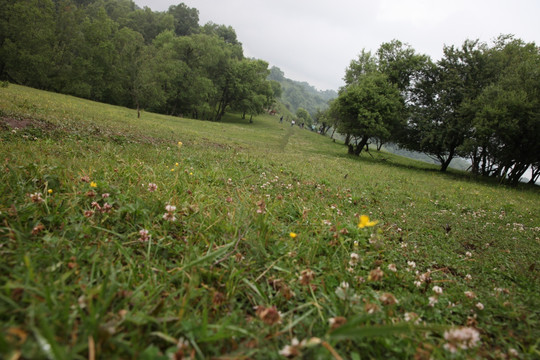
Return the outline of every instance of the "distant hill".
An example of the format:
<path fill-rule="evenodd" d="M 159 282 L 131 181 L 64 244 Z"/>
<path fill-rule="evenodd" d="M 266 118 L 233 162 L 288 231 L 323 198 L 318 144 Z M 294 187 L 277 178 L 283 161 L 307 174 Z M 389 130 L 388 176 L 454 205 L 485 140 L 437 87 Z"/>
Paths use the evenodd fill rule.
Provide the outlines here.
<path fill-rule="evenodd" d="M 276 81 L 280 83 L 282 88 L 282 93 L 281 100 L 292 113 L 295 113 L 298 108 L 302 108 L 308 111 L 313 117 L 319 108 L 322 110 L 328 108 L 328 101 L 338 96 L 337 92 L 333 90 L 320 91 L 306 82 L 301 82 L 292 80 L 285 77 L 283 72 L 277 67 L 271 67 L 268 79 Z"/>

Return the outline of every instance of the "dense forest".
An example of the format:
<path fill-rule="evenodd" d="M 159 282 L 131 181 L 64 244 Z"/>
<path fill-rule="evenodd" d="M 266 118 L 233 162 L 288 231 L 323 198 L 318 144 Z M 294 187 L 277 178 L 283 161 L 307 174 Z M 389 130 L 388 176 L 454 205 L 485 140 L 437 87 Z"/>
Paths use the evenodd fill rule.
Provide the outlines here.
<path fill-rule="evenodd" d="M 535 43 L 527 43 L 510 35 L 500 35 L 491 46 L 476 40 L 466 40 L 461 47 L 445 46 L 442 58 L 435 62 L 425 55 L 416 53 L 412 47 L 397 40 L 382 44 L 376 52 L 362 51 L 358 58 L 351 61 L 344 78 L 346 85 L 341 88 L 338 97 L 322 117 L 343 134 L 350 154 L 359 155 L 368 144 L 374 141 L 380 146 L 386 142 L 391 142 L 403 148 L 424 153 L 437 160 L 444 172 L 455 157 L 469 159 L 474 174 L 499 178 L 515 185 L 527 171 L 531 172 L 530 182 L 534 183 L 540 176 L 540 49 Z"/>
<path fill-rule="evenodd" d="M 132 0 L 0 0 L 0 76 L 2 80 L 103 102 L 135 108 L 143 108 L 157 112 L 218 121 L 229 108 L 252 116 L 262 112 L 271 105 L 280 90 L 279 84 L 268 80 L 269 70 L 266 61 L 245 58 L 233 27 L 211 23 L 199 26 L 199 11 L 182 3 L 171 7 L 165 12 L 155 12 L 148 8 L 140 9 Z"/>

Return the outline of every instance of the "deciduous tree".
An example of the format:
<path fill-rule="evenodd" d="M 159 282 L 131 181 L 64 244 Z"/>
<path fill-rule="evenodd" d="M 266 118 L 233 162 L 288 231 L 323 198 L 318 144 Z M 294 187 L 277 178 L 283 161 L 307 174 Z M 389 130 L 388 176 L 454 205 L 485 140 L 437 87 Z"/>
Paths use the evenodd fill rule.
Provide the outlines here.
<path fill-rule="evenodd" d="M 386 138 L 403 125 L 401 114 L 403 107 L 403 101 L 396 86 L 390 83 L 385 75 L 377 72 L 370 72 L 356 78 L 353 83 L 341 89 L 337 102 L 341 120 L 338 126 L 338 131 L 349 136 L 348 147 L 350 154 L 359 155 L 370 139 L 379 137 Z"/>
<path fill-rule="evenodd" d="M 441 171 L 446 171 L 453 158 L 458 155 L 465 155 L 464 142 L 471 133 L 474 113 L 469 110 L 469 105 L 480 93 L 485 83 L 484 69 L 483 64 L 485 60 L 485 45 L 478 42 L 466 40 L 461 49 L 452 46 L 444 48 L 444 57 L 435 64 L 428 65 L 421 72 L 411 96 L 414 102 L 413 109 L 408 120 L 407 129 L 407 136 L 401 139 L 401 145 L 407 148 L 425 153 L 432 156 L 441 163 Z"/>

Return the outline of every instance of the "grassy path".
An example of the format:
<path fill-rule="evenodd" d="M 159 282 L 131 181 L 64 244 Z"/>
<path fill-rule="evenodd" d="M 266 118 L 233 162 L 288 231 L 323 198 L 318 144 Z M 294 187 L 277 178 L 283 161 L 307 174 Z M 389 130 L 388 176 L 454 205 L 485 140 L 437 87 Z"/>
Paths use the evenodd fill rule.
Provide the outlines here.
<path fill-rule="evenodd" d="M 294 130 L 294 126 L 289 126 L 291 127 L 288 127 L 287 131 L 284 135 L 280 143 L 279 147 L 281 151 L 281 152 L 285 152 L 287 146 L 291 137 L 294 133 L 295 129 Z"/>

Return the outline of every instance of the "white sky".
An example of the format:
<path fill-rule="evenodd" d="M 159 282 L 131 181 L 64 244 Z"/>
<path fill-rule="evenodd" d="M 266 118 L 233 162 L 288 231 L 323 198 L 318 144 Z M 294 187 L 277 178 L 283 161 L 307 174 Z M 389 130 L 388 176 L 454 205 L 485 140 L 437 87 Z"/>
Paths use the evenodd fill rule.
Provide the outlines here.
<path fill-rule="evenodd" d="M 459 47 L 467 39 L 478 39 L 489 43 L 501 34 L 514 34 L 517 38 L 540 45 L 540 0 L 326 0 L 133 0 L 141 7 L 149 6 L 153 11 L 166 11 L 169 6 L 183 2 L 189 7 L 199 9 L 200 26 L 210 21 L 233 27 L 243 45 L 245 56 L 261 59 L 281 69 L 288 78 L 307 82 L 321 90 L 338 88 L 343 85 L 343 76 L 351 60 L 356 59 L 363 48 L 375 52 L 382 43 L 396 39 L 409 44 L 419 53 L 427 54 L 437 61 L 442 54 L 443 45 L 455 45 Z"/>

